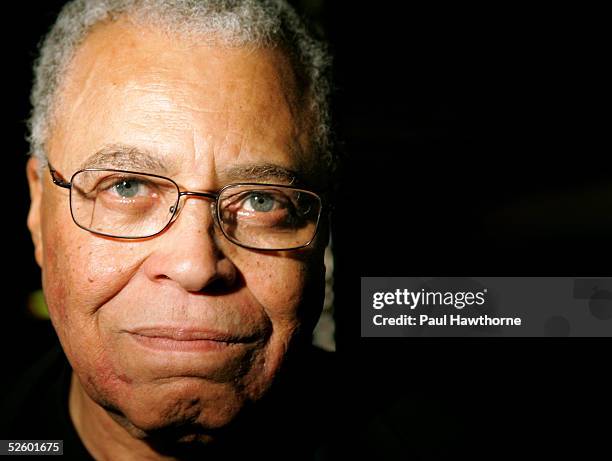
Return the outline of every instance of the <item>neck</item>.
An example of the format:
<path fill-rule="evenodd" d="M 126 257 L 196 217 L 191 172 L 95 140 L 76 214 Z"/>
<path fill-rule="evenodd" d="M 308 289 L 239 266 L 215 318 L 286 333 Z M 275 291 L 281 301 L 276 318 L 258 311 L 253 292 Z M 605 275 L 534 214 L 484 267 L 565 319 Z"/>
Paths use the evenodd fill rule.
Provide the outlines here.
<path fill-rule="evenodd" d="M 80 438 L 87 449 L 94 458 L 101 461 L 118 459 L 127 460 L 168 460 L 173 458 L 166 457 L 154 451 L 146 442 L 133 436 L 109 414 L 109 412 L 92 400 L 82 387 L 78 378 L 73 372 L 71 382 L 69 398 L 69 410 L 72 421 Z"/>

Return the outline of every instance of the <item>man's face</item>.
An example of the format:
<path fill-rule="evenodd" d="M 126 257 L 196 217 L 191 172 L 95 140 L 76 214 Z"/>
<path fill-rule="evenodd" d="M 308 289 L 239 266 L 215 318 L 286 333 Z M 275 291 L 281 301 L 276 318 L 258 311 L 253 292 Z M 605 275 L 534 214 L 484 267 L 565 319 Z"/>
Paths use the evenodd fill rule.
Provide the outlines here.
<path fill-rule="evenodd" d="M 98 236 L 76 227 L 70 215 L 68 190 L 53 185 L 47 170 L 38 178 L 35 160 L 27 165 L 33 203 L 28 220 L 35 244 L 36 258 L 42 268 L 43 286 L 51 317 L 63 347 L 84 390 L 98 403 L 119 412 L 136 428 L 147 431 L 192 420 L 210 429 L 229 423 L 248 400 L 257 400 L 267 389 L 300 331 L 310 330 L 320 311 L 323 289 L 324 230 L 309 248 L 298 251 L 265 253 L 241 248 L 227 241 L 215 227 L 207 198 L 186 198 L 178 219 L 163 233 L 152 238 L 131 241 Z M 167 171 L 151 166 L 144 172 L 163 174 L 175 180 L 186 191 L 216 191 L 229 182 L 254 181 L 238 168 L 270 164 L 302 173 L 310 162 L 309 126 L 288 60 L 278 51 L 200 45 L 120 22 L 96 27 L 80 47 L 67 73 L 58 114 L 47 148 L 50 162 L 68 180 L 92 154 L 116 145 L 132 147 L 157 157 Z M 229 335 L 234 342 L 203 341 L 189 342 L 176 341 L 194 332 Z M 143 167 L 108 157 L 96 165 L 142 171 Z M 287 183 L 287 179 L 258 177 L 256 182 Z"/>

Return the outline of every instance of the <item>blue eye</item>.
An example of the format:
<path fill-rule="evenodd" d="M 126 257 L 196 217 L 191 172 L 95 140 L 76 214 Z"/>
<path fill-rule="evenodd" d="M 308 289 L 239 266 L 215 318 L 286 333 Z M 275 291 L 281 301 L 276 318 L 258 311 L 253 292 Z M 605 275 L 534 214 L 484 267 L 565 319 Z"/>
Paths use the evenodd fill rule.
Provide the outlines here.
<path fill-rule="evenodd" d="M 122 180 L 113 186 L 113 187 L 121 197 L 127 198 L 131 198 L 138 194 L 140 188 L 140 184 L 138 181 L 130 180 Z"/>
<path fill-rule="evenodd" d="M 271 195 L 259 193 L 254 193 L 248 198 L 247 202 L 249 206 L 253 211 L 262 212 L 268 212 L 272 210 L 275 205 L 275 201 Z"/>

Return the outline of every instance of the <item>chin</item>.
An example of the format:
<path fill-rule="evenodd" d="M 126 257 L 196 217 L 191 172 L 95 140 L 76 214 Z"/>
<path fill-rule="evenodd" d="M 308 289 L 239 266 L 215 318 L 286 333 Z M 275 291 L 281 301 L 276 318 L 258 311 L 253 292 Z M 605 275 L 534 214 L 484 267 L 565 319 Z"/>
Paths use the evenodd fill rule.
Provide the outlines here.
<path fill-rule="evenodd" d="M 225 374 L 223 380 L 217 380 L 206 377 L 189 375 L 179 375 L 159 377 L 145 380 L 130 373 L 130 379 L 123 374 L 93 373 L 79 378 L 86 393 L 134 436 L 145 439 L 149 437 L 167 439 L 175 441 L 210 441 L 230 427 L 248 407 L 262 398 L 272 385 L 278 367 L 273 366 L 275 360 L 263 361 L 263 353 L 259 361 L 255 358 L 239 367 L 232 367 L 231 373 Z"/>
<path fill-rule="evenodd" d="M 168 383 L 137 386 L 131 394 L 131 399 L 127 401 L 118 401 L 119 411 L 129 423 L 141 432 L 150 436 L 176 430 L 181 427 L 185 433 L 175 433 L 173 438 L 195 437 L 216 432 L 230 425 L 239 415 L 249 400 L 240 387 L 226 383 L 213 383 L 197 378 L 177 378 Z"/>

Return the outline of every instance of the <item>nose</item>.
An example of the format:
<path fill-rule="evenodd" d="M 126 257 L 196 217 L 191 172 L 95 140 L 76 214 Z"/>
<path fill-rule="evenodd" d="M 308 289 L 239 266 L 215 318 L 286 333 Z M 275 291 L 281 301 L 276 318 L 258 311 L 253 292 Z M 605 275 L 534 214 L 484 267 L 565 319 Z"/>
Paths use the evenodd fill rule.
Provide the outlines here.
<path fill-rule="evenodd" d="M 149 279 L 156 282 L 175 283 L 179 285 L 185 290 L 191 292 L 209 292 L 230 288 L 236 281 L 237 270 L 233 263 L 222 251 L 219 245 L 220 236 L 215 228 L 210 199 L 202 197 L 188 197 L 182 199 L 183 203 L 178 217 L 167 230 L 153 240 L 155 248 L 145 262 L 144 269 Z"/>

